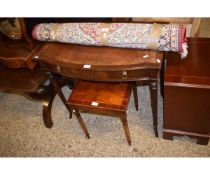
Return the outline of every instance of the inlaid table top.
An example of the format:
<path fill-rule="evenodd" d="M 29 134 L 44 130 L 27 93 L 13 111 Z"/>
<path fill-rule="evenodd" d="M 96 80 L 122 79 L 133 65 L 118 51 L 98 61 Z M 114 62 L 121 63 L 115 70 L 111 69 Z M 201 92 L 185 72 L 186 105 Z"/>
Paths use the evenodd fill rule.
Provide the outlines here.
<path fill-rule="evenodd" d="M 74 88 L 68 100 L 68 101 L 71 105 L 91 107 L 115 110 L 119 110 L 126 111 L 127 109 L 132 87 L 129 83 L 113 83 L 95 82 L 83 81 L 79 81 L 75 87 Z"/>

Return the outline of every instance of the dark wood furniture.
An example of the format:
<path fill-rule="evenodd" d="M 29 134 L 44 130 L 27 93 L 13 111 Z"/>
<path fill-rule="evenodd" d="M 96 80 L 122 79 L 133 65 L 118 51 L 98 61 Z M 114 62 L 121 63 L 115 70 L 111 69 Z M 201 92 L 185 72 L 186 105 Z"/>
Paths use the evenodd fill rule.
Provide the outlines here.
<path fill-rule="evenodd" d="M 47 79 L 46 72 L 40 69 L 39 65 L 34 61 L 32 59 L 36 54 L 39 50 L 42 44 L 43 43 L 35 43 L 27 36 L 24 21 L 23 19 L 19 19 L 23 37 L 21 40 L 13 40 L 8 38 L 0 33 L 0 90 L 5 92 L 16 93 L 26 96 L 34 100 L 38 100 L 43 102 L 43 117 L 45 126 L 49 128 L 52 126 L 48 118 L 51 118 L 51 109 L 53 100 L 56 94 L 56 90 L 53 88 L 52 84 L 44 84 Z M 60 85 L 65 85 L 63 81 Z"/>
<path fill-rule="evenodd" d="M 131 140 L 128 126 L 127 117 L 127 109 L 132 88 L 132 85 L 128 83 L 110 83 L 96 82 L 82 81 L 78 81 L 76 85 L 73 89 L 71 94 L 68 100 L 68 103 L 72 109 L 74 109 L 78 121 L 79 121 L 80 125 L 87 137 L 88 138 L 90 138 L 89 135 L 88 131 L 84 123 L 79 111 L 93 112 L 96 113 L 120 118 L 127 140 L 128 144 L 131 145 Z"/>
<path fill-rule="evenodd" d="M 80 45 L 75 45 L 60 43 L 46 43 L 35 58 L 40 64 L 43 69 L 47 71 L 55 73 L 61 75 L 65 77 L 70 77 L 74 79 L 79 79 L 92 81 L 115 82 L 132 82 L 135 84 L 134 88 L 134 92 L 137 97 L 137 90 L 136 86 L 143 85 L 149 85 L 151 94 L 151 101 L 153 117 L 153 123 L 154 127 L 155 135 L 158 136 L 157 125 L 157 93 L 158 75 L 161 68 L 163 54 L 160 52 L 149 50 L 132 49 L 122 48 L 101 47 L 97 47 Z M 138 108 L 138 104 L 135 104 L 137 108 Z"/>
<path fill-rule="evenodd" d="M 23 38 L 19 40 L 12 40 L 0 33 L 0 61 L 1 65 L 2 65 L 9 68 L 23 68 L 21 67 L 27 68 L 31 70 L 33 70 L 37 63 L 33 61 L 32 61 L 31 57 L 33 57 L 33 54 L 38 50 L 41 45 L 41 42 L 39 45 L 38 43 L 34 44 L 34 42 L 27 36 L 25 27 L 23 19 L 19 19 L 18 21 L 19 21 L 21 28 Z"/>
<path fill-rule="evenodd" d="M 51 113 L 51 109 L 54 98 L 57 92 L 63 101 L 64 101 L 62 94 L 57 89 L 68 84 L 72 85 L 72 82 L 66 79 L 56 76 L 52 77 L 51 75 L 46 76 L 46 71 L 40 70 L 40 66 L 36 62 L 31 59 L 35 56 L 37 52 L 44 43 L 40 43 L 35 41 L 31 38 L 32 29 L 36 24 L 46 22 L 88 22 L 110 22 L 113 20 L 110 18 L 24 18 L 17 18 L 20 25 L 22 40 L 12 40 L 6 37 L 0 33 L 0 90 L 7 92 L 17 92 L 34 100 L 38 100 L 43 101 L 43 117 L 44 123 L 46 127 L 51 128 L 52 126 Z M 0 22 L 8 20 L 12 26 L 15 26 L 15 18 L 0 18 Z M 44 85 L 42 84 L 48 79 L 52 80 L 50 84 Z M 58 84 L 59 82 L 59 86 L 55 86 L 52 84 Z M 68 106 L 64 103 L 69 110 Z"/>
<path fill-rule="evenodd" d="M 210 137 L 210 51 L 210 39 L 200 38 L 195 39 L 189 37 L 188 42 L 189 47 L 188 51 L 189 51 L 187 58 L 180 60 L 180 56 L 176 53 L 170 53 L 166 56 L 167 60 L 167 64 L 165 73 L 164 88 L 164 113 L 163 134 L 163 138 L 172 140 L 174 136 L 180 136 L 185 135 L 197 139 L 197 143 L 207 145 Z"/>

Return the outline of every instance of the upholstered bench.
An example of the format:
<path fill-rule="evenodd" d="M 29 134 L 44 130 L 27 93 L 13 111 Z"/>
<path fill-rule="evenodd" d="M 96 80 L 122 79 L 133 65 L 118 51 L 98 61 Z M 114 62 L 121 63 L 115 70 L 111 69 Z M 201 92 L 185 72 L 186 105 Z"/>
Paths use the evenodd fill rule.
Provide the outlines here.
<path fill-rule="evenodd" d="M 87 112 L 100 114 L 107 115 L 120 118 L 127 140 L 128 144 L 131 145 L 131 141 L 130 136 L 127 120 L 127 110 L 128 104 L 132 89 L 132 85 L 129 83 L 112 83 L 96 82 L 82 81 L 78 81 L 76 85 L 73 89 L 71 94 L 68 100 L 68 103 L 73 110 L 75 110 L 75 113 L 81 127 L 86 135 L 87 138 L 90 138 L 89 135 L 88 131 L 81 116 L 79 111 L 85 111 Z"/>

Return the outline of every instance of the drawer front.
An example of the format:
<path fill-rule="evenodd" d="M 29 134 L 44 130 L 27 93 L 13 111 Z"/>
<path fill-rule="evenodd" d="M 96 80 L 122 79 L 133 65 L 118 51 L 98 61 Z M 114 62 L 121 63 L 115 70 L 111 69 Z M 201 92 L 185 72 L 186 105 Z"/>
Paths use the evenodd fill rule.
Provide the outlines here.
<path fill-rule="evenodd" d="M 98 81 L 132 81 L 143 80 L 151 78 L 157 78 L 157 76 L 158 70 L 144 69 L 124 70 L 114 70 L 110 71 L 102 70 L 98 71 L 89 69 L 72 69 L 64 67 L 57 66 L 44 63 L 41 63 L 42 68 L 49 70 L 49 71 L 57 73 L 61 75 L 77 79 L 89 80 Z"/>
<path fill-rule="evenodd" d="M 196 133 L 204 134 L 208 134 L 209 136 L 210 130 L 210 110 L 209 106 L 210 100 L 210 89 L 203 88 L 181 87 L 169 86 L 165 86 L 164 89 L 164 121 L 163 128 L 166 129 L 171 129 L 181 131 Z"/>
<path fill-rule="evenodd" d="M 99 71 L 87 70 L 73 69 L 61 68 L 62 75 L 67 76 L 78 79 L 88 80 L 101 81 L 135 81 L 141 79 L 145 79 L 149 77 L 149 71 L 147 70 L 135 70 L 115 71 Z"/>

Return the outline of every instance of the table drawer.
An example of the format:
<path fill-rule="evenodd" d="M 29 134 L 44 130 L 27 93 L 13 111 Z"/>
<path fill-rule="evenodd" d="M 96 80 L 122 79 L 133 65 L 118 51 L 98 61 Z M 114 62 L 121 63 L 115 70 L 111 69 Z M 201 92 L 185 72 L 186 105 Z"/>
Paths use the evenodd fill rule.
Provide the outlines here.
<path fill-rule="evenodd" d="M 61 74 L 67 76 L 71 76 L 69 77 L 75 78 L 87 80 L 104 81 L 132 81 L 140 79 L 145 79 L 149 77 L 149 71 L 147 70 L 123 70 L 117 71 L 119 70 L 114 71 L 100 70 L 101 71 L 90 70 L 72 69 L 65 68 L 61 68 Z"/>
<path fill-rule="evenodd" d="M 150 69 L 144 69 L 124 70 L 103 70 L 83 69 L 73 69 L 64 67 L 56 66 L 48 64 L 42 63 L 42 67 L 49 70 L 64 76 L 72 77 L 73 78 L 78 79 L 98 81 L 134 81 L 142 79 L 147 79 L 152 76 Z"/>

